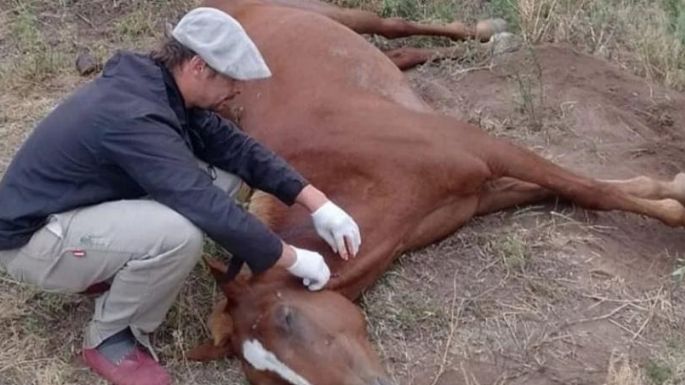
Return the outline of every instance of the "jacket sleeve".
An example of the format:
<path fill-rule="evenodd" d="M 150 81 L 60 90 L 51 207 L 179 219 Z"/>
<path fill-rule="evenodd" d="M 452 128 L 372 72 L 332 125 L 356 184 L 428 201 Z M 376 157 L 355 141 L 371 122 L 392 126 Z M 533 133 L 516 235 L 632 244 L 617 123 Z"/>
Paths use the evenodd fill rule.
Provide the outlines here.
<path fill-rule="evenodd" d="M 196 154 L 206 162 L 238 176 L 251 186 L 272 194 L 288 205 L 293 205 L 298 194 L 309 183 L 283 159 L 266 147 L 244 133 L 240 129 L 235 123 L 223 119 L 215 113 L 201 110 L 195 110 L 191 119 L 192 128 L 201 141 L 200 145 L 196 147 Z"/>
<path fill-rule="evenodd" d="M 123 124 L 109 127 L 104 131 L 102 139 L 104 158 L 121 168 L 147 192 L 151 198 L 171 208 L 187 218 L 210 237 L 234 255 L 244 260 L 256 274 L 270 268 L 282 254 L 282 242 L 268 227 L 234 203 L 223 191 L 213 185 L 209 176 L 200 169 L 197 161 L 181 137 L 173 128 L 173 123 L 165 121 L 162 116 L 148 115 Z"/>

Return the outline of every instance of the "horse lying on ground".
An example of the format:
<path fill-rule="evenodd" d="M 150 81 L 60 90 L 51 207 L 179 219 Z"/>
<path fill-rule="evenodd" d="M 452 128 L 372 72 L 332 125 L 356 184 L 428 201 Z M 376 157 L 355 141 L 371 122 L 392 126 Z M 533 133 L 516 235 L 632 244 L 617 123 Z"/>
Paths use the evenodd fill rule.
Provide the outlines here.
<path fill-rule="evenodd" d="M 252 384 L 339 385 L 385 385 L 391 383 L 376 352 L 368 341 L 363 314 L 353 301 L 376 280 L 401 253 L 431 244 L 453 233 L 472 217 L 557 196 L 589 209 L 627 211 L 655 218 L 670 226 L 684 225 L 685 175 L 679 174 L 673 181 L 662 182 L 643 177 L 622 181 L 600 181 L 580 176 L 519 147 L 490 136 L 477 127 L 438 114 L 413 93 L 405 78 L 391 59 L 354 32 L 370 32 L 362 28 L 353 31 L 319 9 L 302 10 L 302 4 L 223 1 L 210 1 L 208 5 L 222 9 L 238 19 L 260 48 L 274 75 L 271 79 L 249 82 L 223 115 L 240 122 L 244 130 L 283 156 L 355 218 L 362 230 L 363 244 L 357 258 L 344 263 L 317 237 L 307 213 L 298 207 L 288 208 L 264 193 L 254 194 L 249 208 L 289 243 L 322 252 L 334 275 L 324 291 L 311 293 L 285 271 L 274 269 L 258 276 L 241 276 L 229 282 L 223 281 L 225 265 L 210 261 L 210 267 L 227 299 L 217 304 L 209 320 L 213 340 L 194 349 L 189 356 L 200 361 L 235 355 L 241 359 L 246 376 Z"/>

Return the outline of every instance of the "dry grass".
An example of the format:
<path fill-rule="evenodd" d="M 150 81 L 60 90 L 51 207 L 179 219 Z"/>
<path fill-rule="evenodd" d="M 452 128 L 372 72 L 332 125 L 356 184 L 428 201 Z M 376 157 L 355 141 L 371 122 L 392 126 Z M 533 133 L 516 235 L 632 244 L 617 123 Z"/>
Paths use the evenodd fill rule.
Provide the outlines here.
<path fill-rule="evenodd" d="M 607 379 L 604 385 L 642 385 L 645 383 L 638 368 L 631 364 L 627 356 L 623 355 L 612 354 L 609 365 Z"/>
<path fill-rule="evenodd" d="M 548 383 L 576 383 L 581 376 L 587 384 L 604 382 L 608 385 L 676 384 L 682 381 L 682 350 L 667 339 L 654 339 L 653 331 L 681 322 L 666 286 L 645 292 L 634 289 L 622 279 L 605 277 L 603 271 L 587 272 L 586 262 L 597 257 L 584 247 L 600 243 L 606 228 L 589 224 L 581 212 L 573 210 L 547 212 L 549 207 L 534 208 L 477 219 L 447 241 L 422 251 L 408 254 L 364 298 L 363 305 L 370 319 L 371 334 L 395 377 L 406 383 L 437 384 L 516 384 L 535 379 L 547 378 Z M 646 355 L 662 357 L 656 363 L 638 364 L 627 359 L 629 352 L 653 352 Z M 426 316 L 417 324 L 418 315 L 410 322 L 393 310 L 396 306 Z M 442 310 L 426 312 L 425 307 Z M 672 330 L 682 334 L 681 327 Z"/>
<path fill-rule="evenodd" d="M 483 360 L 494 354 L 506 355 L 506 360 L 521 363 L 519 375 L 536 367 L 534 351 L 539 349 L 554 331 L 542 327 L 551 316 L 547 303 L 551 301 L 574 298 L 563 284 L 548 276 L 540 276 L 540 264 L 544 264 L 542 250 L 549 247 L 551 238 L 565 238 L 565 242 L 557 241 L 561 250 L 588 237 L 560 233 L 573 223 L 556 217 L 546 218 L 535 211 L 524 211 L 514 215 L 520 220 L 531 221 L 526 225 L 502 225 L 501 218 L 479 220 L 459 232 L 457 236 L 435 247 L 403 257 L 400 264 L 366 295 L 363 304 L 371 320 L 371 332 L 385 359 L 392 363 L 393 375 L 405 383 L 424 383 L 415 376 L 426 376 L 433 379 L 432 383 L 442 383 L 440 378 L 453 376 L 454 368 L 458 368 L 467 383 L 475 383 L 473 363 Z M 414 314 L 411 323 L 397 312 L 391 311 L 397 306 Z M 487 228 L 500 228 L 497 234 L 489 235 L 481 230 Z M 426 372 L 416 372 L 416 367 L 423 367 Z M 513 375 L 513 369 L 502 378 Z M 547 273 L 557 274 L 550 268 Z"/>
<path fill-rule="evenodd" d="M 648 79 L 679 89 L 685 89 L 685 3 L 679 0 L 495 0 L 485 2 L 471 1 L 455 2 L 451 1 L 377 0 L 372 1 L 340 0 L 333 3 L 375 11 L 385 16 L 403 17 L 424 22 L 448 22 L 455 19 L 470 22 L 489 17 L 498 16 L 508 20 L 512 29 L 519 32 L 524 39 L 531 44 L 546 42 L 567 42 L 586 52 L 604 57 L 617 63 Z M 442 39 L 409 39 L 415 45 L 450 45 L 449 41 Z"/>
<path fill-rule="evenodd" d="M 39 292 L 31 287 L 18 284 L 2 273 L 0 277 L 0 320 L 3 326 L 0 343 L 0 382 L 4 385 L 66 385 L 105 384 L 81 365 L 78 356 L 81 345 L 81 332 L 92 313 L 92 298 L 76 295 L 72 296 L 54 295 Z M 202 268 L 198 267 L 185 284 L 178 300 L 168 315 L 164 324 L 155 334 L 155 344 L 166 365 L 171 369 L 179 383 L 192 384 L 239 383 L 242 377 L 236 362 L 224 361 L 207 364 L 200 364 L 188 361 L 183 354 L 187 349 L 206 339 L 208 335 L 205 319 L 217 295 L 213 281 Z"/>
<path fill-rule="evenodd" d="M 541 42 L 569 42 L 587 52 L 600 55 L 615 61 L 629 68 L 636 73 L 649 79 L 680 89 L 685 88 L 685 15 L 685 3 L 669 0 L 655 1 L 643 0 L 499 0 L 500 12 L 509 16 L 518 26 L 524 39 L 534 44 Z"/>

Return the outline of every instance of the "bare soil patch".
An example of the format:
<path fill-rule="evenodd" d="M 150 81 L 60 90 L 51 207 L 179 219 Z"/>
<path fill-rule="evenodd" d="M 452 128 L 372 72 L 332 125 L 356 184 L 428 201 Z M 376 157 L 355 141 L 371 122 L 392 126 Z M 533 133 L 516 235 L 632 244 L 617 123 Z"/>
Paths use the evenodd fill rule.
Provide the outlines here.
<path fill-rule="evenodd" d="M 366 310 L 370 314 L 375 338 L 401 384 L 542 384 L 679 383 L 685 380 L 682 361 L 685 351 L 683 286 L 671 276 L 685 245 L 680 229 L 671 229 L 653 220 L 629 214 L 590 212 L 557 202 L 480 217 L 443 242 L 402 257 L 398 265 L 365 298 Z M 491 69 L 465 73 L 448 63 L 420 68 L 408 74 L 417 90 L 442 112 L 475 122 L 491 133 L 517 142 L 580 173 L 605 178 L 621 178 L 644 174 L 669 179 L 683 167 L 682 151 L 685 98 L 682 94 L 654 86 L 599 59 L 581 54 L 566 46 L 543 46 L 497 59 Z M 531 117 L 522 107 L 520 77 L 527 77 L 543 95 L 536 95 L 539 125 L 531 125 Z M 536 65 L 540 67 L 539 78 L 528 76 Z"/>

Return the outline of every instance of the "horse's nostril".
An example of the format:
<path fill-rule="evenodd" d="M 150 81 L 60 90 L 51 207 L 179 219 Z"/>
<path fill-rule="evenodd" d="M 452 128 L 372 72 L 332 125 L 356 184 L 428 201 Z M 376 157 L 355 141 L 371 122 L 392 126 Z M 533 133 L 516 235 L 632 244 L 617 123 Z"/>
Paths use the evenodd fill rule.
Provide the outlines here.
<path fill-rule="evenodd" d="M 372 385 L 396 385 L 392 380 L 385 378 L 378 377 Z"/>

